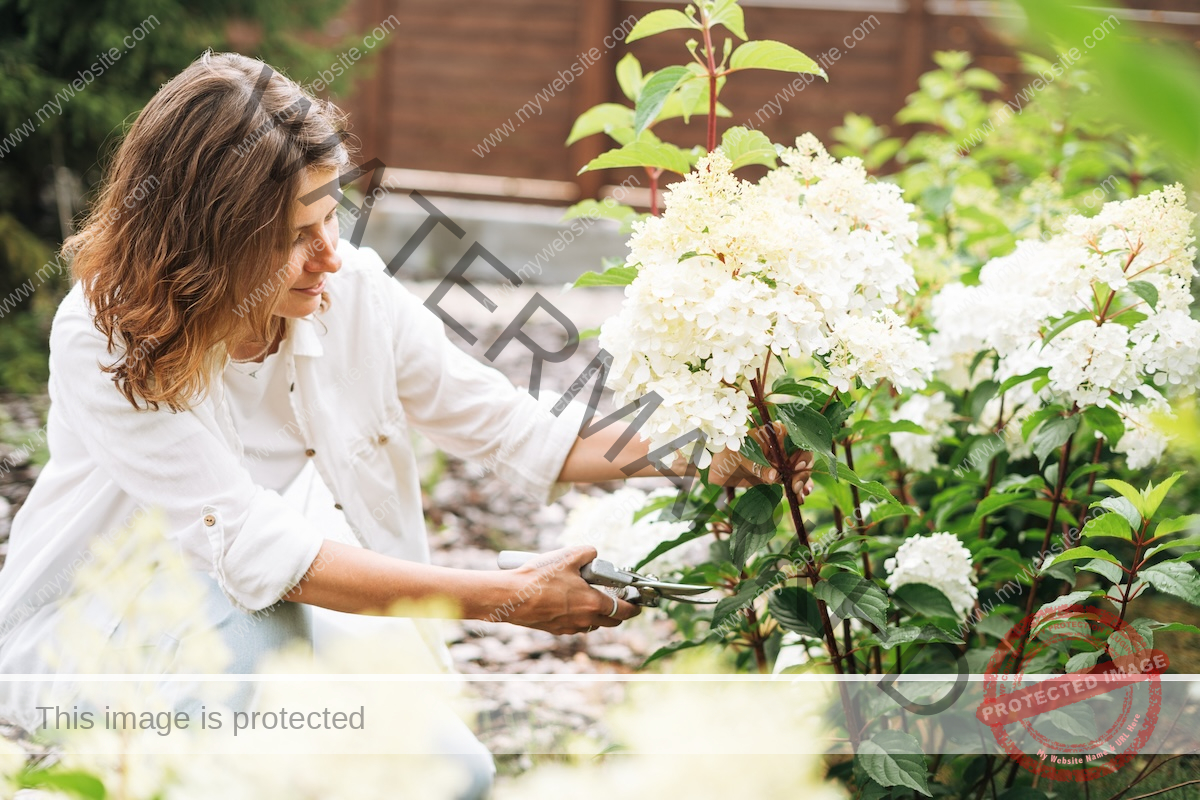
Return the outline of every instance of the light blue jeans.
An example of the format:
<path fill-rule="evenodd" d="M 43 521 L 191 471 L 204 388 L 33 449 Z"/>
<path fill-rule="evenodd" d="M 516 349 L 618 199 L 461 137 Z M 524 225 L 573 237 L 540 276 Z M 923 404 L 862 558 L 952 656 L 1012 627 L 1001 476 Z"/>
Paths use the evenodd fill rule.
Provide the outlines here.
<path fill-rule="evenodd" d="M 250 674 L 258 672 L 267 656 L 287 646 L 305 642 L 311 650 L 313 641 L 314 609 L 306 604 L 282 601 L 255 614 L 248 614 L 233 607 L 215 581 L 206 575 L 198 574 L 209 590 L 204 612 L 205 618 L 221 636 L 233 657 L 225 672 Z M 492 754 L 448 708 L 444 729 L 435 733 L 438 751 L 469 776 L 469 787 L 460 797 L 464 800 L 488 797 L 494 780 L 495 768 Z M 224 702 L 233 712 L 254 710 L 259 682 L 240 682 Z M 199 700 L 183 698 L 176 703 L 179 709 L 197 715 Z"/>

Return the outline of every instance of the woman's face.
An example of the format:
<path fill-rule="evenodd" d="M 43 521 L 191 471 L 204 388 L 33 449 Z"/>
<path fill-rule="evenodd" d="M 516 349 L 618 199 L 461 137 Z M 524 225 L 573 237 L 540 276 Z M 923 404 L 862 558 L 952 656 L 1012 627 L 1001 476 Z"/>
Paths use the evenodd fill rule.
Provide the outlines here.
<path fill-rule="evenodd" d="M 298 222 L 292 232 L 293 244 L 284 279 L 290 288 L 275 310 L 276 315 L 289 318 L 302 318 L 318 310 L 327 273 L 337 272 L 341 265 L 341 259 L 336 252 L 339 235 L 338 219 L 336 215 L 337 199 L 327 193 L 306 206 L 298 199 L 294 201 L 292 218 Z M 331 169 L 324 171 L 307 171 L 303 173 L 298 197 L 304 197 L 337 179 L 338 171 Z"/>

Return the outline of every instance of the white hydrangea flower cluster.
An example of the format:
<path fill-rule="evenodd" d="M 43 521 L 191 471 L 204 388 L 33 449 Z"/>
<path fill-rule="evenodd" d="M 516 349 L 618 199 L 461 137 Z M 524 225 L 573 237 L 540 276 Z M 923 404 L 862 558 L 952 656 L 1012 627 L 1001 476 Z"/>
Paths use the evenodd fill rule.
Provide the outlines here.
<path fill-rule="evenodd" d="M 952 533 L 940 532 L 925 536 L 917 535 L 909 538 L 898 548 L 895 557 L 885 560 L 884 567 L 888 573 L 887 584 L 892 593 L 905 584 L 927 584 L 939 590 L 946 596 L 961 619 L 965 619 L 973 609 L 978 595 L 977 589 L 972 582 L 973 564 L 970 552 Z"/>
<path fill-rule="evenodd" d="M 739 447 L 750 419 L 749 382 L 772 354 L 823 360 L 832 384 L 846 392 L 856 380 L 872 383 L 887 380 L 902 389 L 922 388 L 933 366 L 927 343 L 892 310 L 902 297 L 917 290 L 908 257 L 918 235 L 913 206 L 903 201 L 899 187 L 870 180 L 859 159 L 834 160 L 815 137 L 808 133 L 780 154 L 783 165 L 754 185 L 733 175 L 729 159 L 720 150 L 700 159 L 696 171 L 664 193 L 665 213 L 635 225 L 629 262 L 639 270 L 619 314 L 602 327 L 599 343 L 613 358 L 613 385 L 618 406 L 655 391 L 664 401 L 645 428 L 653 449 L 700 428 L 710 451 Z"/>
<path fill-rule="evenodd" d="M 953 404 L 946 399 L 944 392 L 939 391 L 932 395 L 914 395 L 899 406 L 892 414 L 893 421 L 910 421 L 924 428 L 928 434 L 898 432 L 889 434 L 891 444 L 901 461 L 910 469 L 923 472 L 933 469 L 937 465 L 936 448 L 939 441 L 954 432 L 949 423 L 954 413 Z"/>
<path fill-rule="evenodd" d="M 1000 380 L 1048 367 L 1049 384 L 1038 398 L 1026 384 L 1005 397 L 1005 416 L 1023 417 L 1047 401 L 1114 407 L 1124 416 L 1130 442 L 1117 449 L 1129 453 L 1130 465 L 1149 466 L 1161 456 L 1164 440 L 1149 422 L 1150 414 L 1137 408 L 1143 402 L 1155 403 L 1156 392 L 1145 392 L 1148 383 L 1176 392 L 1193 390 L 1200 381 L 1200 322 L 1190 317 L 1191 282 L 1196 274 L 1193 220 L 1182 186 L 1175 185 L 1128 201 L 1108 203 L 1093 219 L 1073 215 L 1064 223 L 1064 232 L 1046 241 L 1021 241 L 1012 254 L 992 260 L 981 269 L 978 285 L 950 284 L 931 301 L 931 318 L 936 331 L 930 340 L 940 377 L 957 390 L 989 378 Z M 994 351 L 1000 358 L 996 371 L 985 365 L 969 377 L 967 368 L 981 351 Z M 1050 336 L 1057 321 L 1080 311 L 1093 314 Z M 1106 288 L 1130 291 L 1097 310 L 1096 305 L 1110 296 Z M 996 397 L 984 409 L 984 416 L 997 416 L 1000 400 Z M 1012 447 L 1018 437 L 1005 437 Z"/>
<path fill-rule="evenodd" d="M 560 546 L 588 545 L 595 547 L 599 558 L 610 561 L 619 568 L 632 568 L 661 543 L 676 539 L 693 526 L 687 521 L 674 522 L 657 520 L 658 512 L 652 512 L 635 521 L 635 514 L 650 503 L 666 497 L 675 498 L 675 489 L 664 489 L 649 493 L 633 487 L 625 487 L 603 496 L 581 495 L 575 498 L 575 505 L 569 512 L 559 540 Z M 684 566 L 685 548 L 675 548 L 654 560 L 654 567 L 665 572 Z"/>

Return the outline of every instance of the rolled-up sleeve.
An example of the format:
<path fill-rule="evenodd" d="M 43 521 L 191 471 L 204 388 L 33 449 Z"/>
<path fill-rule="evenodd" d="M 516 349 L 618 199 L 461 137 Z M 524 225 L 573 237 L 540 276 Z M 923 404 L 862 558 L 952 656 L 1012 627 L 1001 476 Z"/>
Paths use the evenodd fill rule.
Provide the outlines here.
<path fill-rule="evenodd" d="M 442 321 L 408 290 L 386 274 L 382 260 L 369 248 L 360 249 L 366 258 L 378 261 L 376 275 L 393 325 L 397 386 L 402 405 L 414 426 L 443 451 L 479 464 L 524 493 L 543 502 L 551 502 L 571 487 L 557 480 L 564 463 L 577 438 L 586 409 L 581 403 L 571 403 L 558 415 L 553 414 L 546 394 L 541 402 L 514 386 L 500 371 L 479 362 L 448 339 Z"/>
<path fill-rule="evenodd" d="M 230 601 L 241 610 L 254 611 L 274 604 L 298 583 L 317 556 L 324 537 L 302 514 L 287 505 L 278 493 L 258 487 L 231 446 L 192 411 L 172 412 L 164 407 L 155 411 L 135 409 L 98 365 L 114 361 L 101 334 L 95 329 L 77 286 L 60 307 L 51 331 L 51 401 L 58 405 L 100 471 L 141 506 L 163 510 L 168 524 L 166 535 L 176 541 L 189 562 L 213 575 Z"/>

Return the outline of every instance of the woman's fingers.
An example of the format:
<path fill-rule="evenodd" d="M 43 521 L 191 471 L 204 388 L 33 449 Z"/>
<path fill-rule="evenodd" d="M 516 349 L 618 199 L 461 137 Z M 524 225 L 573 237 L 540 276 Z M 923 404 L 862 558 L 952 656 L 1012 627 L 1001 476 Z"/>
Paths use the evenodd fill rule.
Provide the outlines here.
<path fill-rule="evenodd" d="M 786 428 L 782 422 L 778 421 L 774 421 L 769 426 L 765 425 L 753 429 L 750 434 L 765 454 L 769 455 L 772 451 L 772 441 L 778 444 L 782 445 L 786 439 L 787 435 Z"/>
<path fill-rule="evenodd" d="M 606 626 L 614 626 L 639 614 L 642 608 L 623 599 L 616 599 L 614 612 L 614 598 L 607 593 L 596 590 L 596 594 L 600 595 L 601 609 L 599 613 L 602 619 L 607 620 Z"/>

